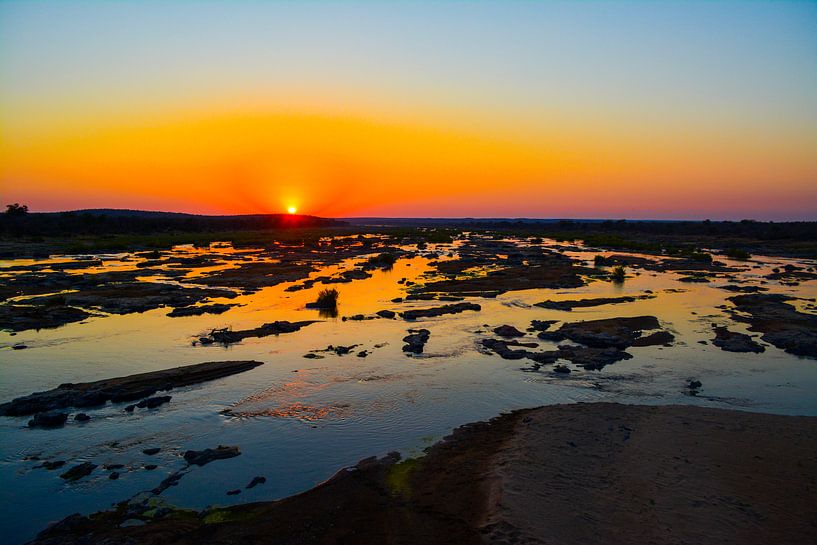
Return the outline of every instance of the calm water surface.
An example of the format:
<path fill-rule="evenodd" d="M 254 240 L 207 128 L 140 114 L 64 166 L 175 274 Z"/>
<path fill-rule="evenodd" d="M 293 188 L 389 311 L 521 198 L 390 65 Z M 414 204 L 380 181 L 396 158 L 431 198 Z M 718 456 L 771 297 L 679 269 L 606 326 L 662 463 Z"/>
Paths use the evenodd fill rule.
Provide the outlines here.
<path fill-rule="evenodd" d="M 817 361 L 792 356 L 767 344 L 765 354 L 731 354 L 711 345 L 712 324 L 727 325 L 734 331 L 746 332 L 745 325 L 733 322 L 721 307 L 733 293 L 717 288 L 728 281 L 717 279 L 708 284 L 681 283 L 679 274 L 641 271 L 621 284 L 597 281 L 575 290 L 534 290 L 510 292 L 493 299 L 475 299 L 483 310 L 408 323 L 402 320 L 345 321 L 329 318 L 291 334 L 248 340 L 228 347 L 193 345 L 194 339 L 215 327 L 252 328 L 269 321 L 319 319 L 318 312 L 303 308 L 323 286 L 287 293 L 288 282 L 231 300 L 242 305 L 223 314 L 169 319 L 164 308 L 139 314 L 103 316 L 51 330 L 0 333 L 0 402 L 66 382 L 81 382 L 208 361 L 256 359 L 266 363 L 254 370 L 212 382 L 172 391 L 173 400 L 159 409 L 128 414 L 118 405 L 91 411 L 92 421 L 53 430 L 27 429 L 25 418 L 0 418 L 0 526 L 5 544 L 23 543 L 50 522 L 75 512 L 91 513 L 155 487 L 163 478 L 186 465 L 179 455 L 186 450 L 228 445 L 240 445 L 242 456 L 197 467 L 161 496 L 174 505 L 195 508 L 280 498 L 307 489 L 362 458 L 395 450 L 412 456 L 463 423 L 486 419 L 508 410 L 545 404 L 602 401 L 655 404 L 683 403 L 786 414 L 817 415 Z M 568 377 L 553 374 L 546 365 L 540 372 L 524 372 L 525 361 L 507 361 L 480 351 L 479 343 L 495 325 L 510 324 L 524 330 L 532 319 L 577 320 L 653 314 L 678 338 L 672 347 L 630 348 L 633 358 L 593 372 L 576 369 Z M 374 271 L 372 278 L 340 285 L 340 316 L 435 306 L 433 302 L 390 303 L 406 293 L 400 279 L 419 281 L 433 256 L 400 259 L 391 271 Z M 649 289 L 656 298 L 565 312 L 530 306 L 543 300 L 641 294 Z M 757 284 L 771 269 L 789 263 L 815 265 L 801 260 L 755 257 L 750 263 L 721 260 L 744 269 L 735 276 L 749 284 Z M 57 472 L 37 468 L 34 458 L 67 461 L 66 467 L 88 460 L 101 466 L 89 477 L 67 484 Z M 409 327 L 425 327 L 432 332 L 424 355 L 411 358 L 400 350 Z M 304 353 L 331 345 L 357 345 L 372 352 L 367 358 L 329 354 L 322 359 L 304 359 Z M 817 281 L 789 287 L 769 280 L 770 292 L 817 297 Z M 75 273 L 133 269 L 135 262 L 106 255 L 104 265 Z M 109 462 L 127 465 L 118 481 L 109 480 L 101 465 Z M 705 383 L 699 397 L 684 395 L 684 381 L 694 377 Z M 228 497 L 225 491 L 243 487 L 256 475 L 266 476 L 267 483 Z M 361 262 L 359 258 L 324 268 L 312 276 L 330 275 Z M 195 282 L 195 276 L 237 264 L 194 269 L 187 277 L 168 281 Z M 597 251 L 566 251 L 571 256 L 592 261 Z M 0 267 L 27 265 L 44 261 L 0 261 Z M 204 252 L 231 255 L 231 248 L 215 247 Z M 163 449 L 156 456 L 143 455 L 142 450 L 153 446 Z M 27 350 L 11 350 L 18 342 L 28 345 Z M 201 251 L 178 247 L 180 255 Z M 156 470 L 144 470 L 144 464 L 158 464 Z M 544 350 L 556 345 L 538 341 Z M 163 281 L 152 275 L 144 281 Z"/>

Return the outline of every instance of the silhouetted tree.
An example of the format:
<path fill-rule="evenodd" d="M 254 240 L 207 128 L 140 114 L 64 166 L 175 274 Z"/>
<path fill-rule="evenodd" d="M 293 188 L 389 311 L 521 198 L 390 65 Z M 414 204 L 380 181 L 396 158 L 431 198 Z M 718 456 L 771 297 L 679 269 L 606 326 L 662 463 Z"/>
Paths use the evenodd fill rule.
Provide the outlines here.
<path fill-rule="evenodd" d="M 18 202 L 13 204 L 8 204 L 6 208 L 5 214 L 9 217 L 18 217 L 25 216 L 28 212 L 28 205 L 20 205 Z"/>

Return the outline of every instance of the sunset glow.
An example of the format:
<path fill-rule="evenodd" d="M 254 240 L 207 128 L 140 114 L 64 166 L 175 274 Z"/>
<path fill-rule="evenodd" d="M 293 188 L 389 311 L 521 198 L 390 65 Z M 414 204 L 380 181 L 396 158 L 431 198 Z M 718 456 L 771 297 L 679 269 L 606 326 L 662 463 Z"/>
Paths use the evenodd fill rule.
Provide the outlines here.
<path fill-rule="evenodd" d="M 287 212 L 290 214 L 294 214 L 297 212 L 297 208 L 294 206 L 290 206 L 287 208 Z"/>
<path fill-rule="evenodd" d="M 0 63 L 4 84 L 0 90 L 0 188 L 6 201 L 26 202 L 35 210 L 110 207 L 225 214 L 275 212 L 294 195 L 309 203 L 310 213 L 325 216 L 472 216 L 817 219 L 817 52 L 813 41 L 817 10 L 814 3 L 520 3 L 484 2 L 459 11 L 456 3 L 300 4 L 295 2 L 202 4 L 189 11 L 184 3 L 120 3 L 4 2 L 1 6 Z"/>

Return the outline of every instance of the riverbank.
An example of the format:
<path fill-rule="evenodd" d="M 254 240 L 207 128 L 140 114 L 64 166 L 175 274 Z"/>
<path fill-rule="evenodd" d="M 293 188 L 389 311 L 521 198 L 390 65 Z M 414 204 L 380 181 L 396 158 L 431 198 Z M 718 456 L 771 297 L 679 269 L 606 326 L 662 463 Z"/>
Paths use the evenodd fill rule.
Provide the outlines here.
<path fill-rule="evenodd" d="M 659 407 L 596 403 L 552 406 L 518 411 L 457 429 L 452 435 L 428 449 L 424 457 L 400 461 L 396 455 L 364 460 L 309 491 L 279 501 L 246 504 L 200 512 L 168 510 L 157 516 L 155 510 L 140 512 L 128 504 L 90 517 L 72 516 L 43 532 L 34 543 L 49 544 L 129 542 L 135 544 L 268 543 L 397 543 L 456 544 L 481 543 L 616 544 L 671 543 L 808 543 L 817 540 L 814 501 L 817 485 L 817 418 L 782 416 L 684 406 Z"/>

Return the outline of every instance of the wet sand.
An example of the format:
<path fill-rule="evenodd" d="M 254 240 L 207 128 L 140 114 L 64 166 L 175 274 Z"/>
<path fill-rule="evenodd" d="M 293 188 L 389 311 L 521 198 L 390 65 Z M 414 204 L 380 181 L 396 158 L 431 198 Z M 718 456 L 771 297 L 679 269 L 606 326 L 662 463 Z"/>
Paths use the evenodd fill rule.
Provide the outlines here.
<path fill-rule="evenodd" d="M 782 416 L 686 406 L 636 406 L 606 403 L 551 406 L 517 411 L 486 422 L 466 425 L 429 449 L 424 457 L 398 462 L 396 455 L 362 461 L 314 489 L 280 501 L 248 504 L 201 512 L 171 511 L 156 520 L 123 503 L 117 510 L 86 517 L 74 516 L 42 533 L 35 543 L 118 543 L 151 544 L 253 543 L 400 544 L 648 544 L 717 543 L 722 544 L 817 543 L 817 418 Z"/>

